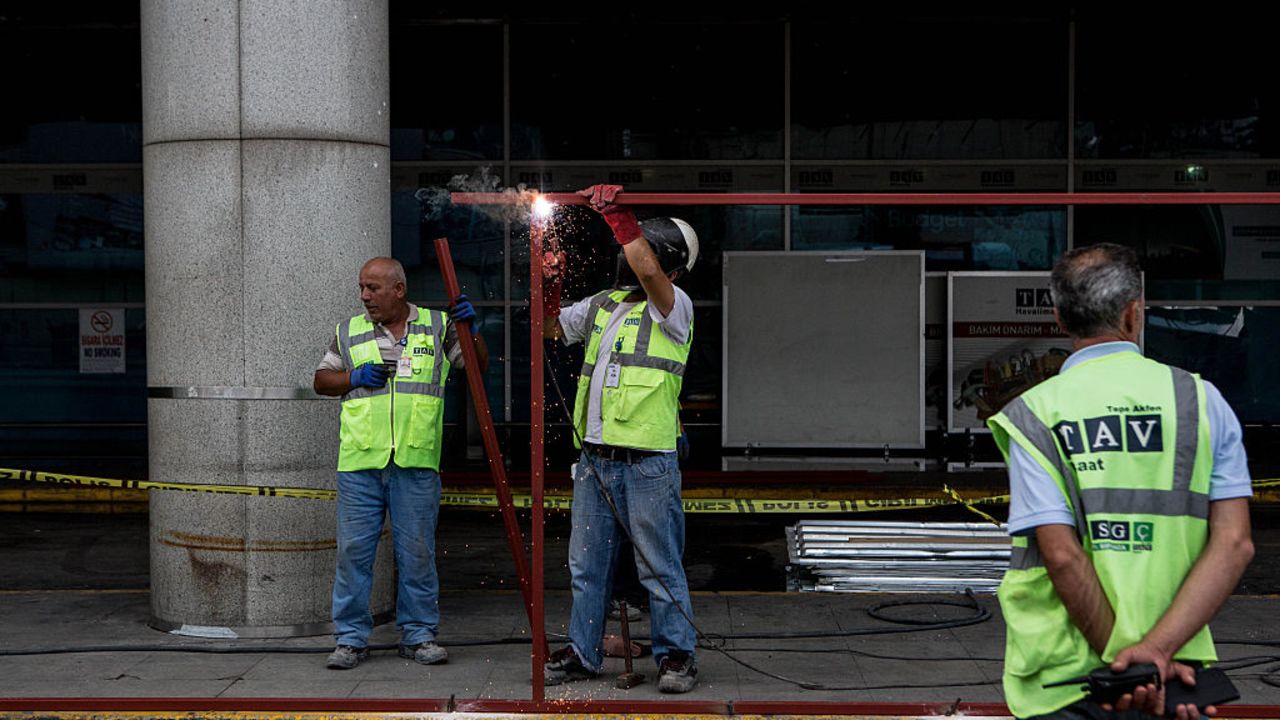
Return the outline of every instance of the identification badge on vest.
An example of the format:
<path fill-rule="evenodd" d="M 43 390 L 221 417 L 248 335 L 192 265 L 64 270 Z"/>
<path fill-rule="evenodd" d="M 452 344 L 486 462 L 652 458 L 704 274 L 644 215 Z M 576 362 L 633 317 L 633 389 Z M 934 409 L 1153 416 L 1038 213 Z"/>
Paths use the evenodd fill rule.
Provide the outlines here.
<path fill-rule="evenodd" d="M 403 355 L 398 358 L 397 369 L 397 377 L 402 378 L 406 378 L 411 377 L 413 372 L 412 365 L 412 360 L 411 356 Z"/>
<path fill-rule="evenodd" d="M 623 345 L 622 340 L 617 340 L 610 358 L 610 362 L 606 367 L 606 374 L 604 387 L 613 388 L 617 388 L 620 383 L 620 364 L 618 356 L 622 349 Z"/>

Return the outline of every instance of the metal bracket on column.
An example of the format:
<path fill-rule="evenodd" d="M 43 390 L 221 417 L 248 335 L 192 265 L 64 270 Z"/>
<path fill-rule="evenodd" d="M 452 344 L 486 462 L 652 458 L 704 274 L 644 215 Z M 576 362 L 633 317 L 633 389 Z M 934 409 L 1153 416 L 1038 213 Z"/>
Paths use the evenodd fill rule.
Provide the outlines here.
<path fill-rule="evenodd" d="M 225 386 L 150 386 L 147 390 L 148 398 L 169 399 L 207 399 L 230 400 L 335 400 L 339 398 L 319 395 L 309 388 L 287 387 L 247 387 Z"/>

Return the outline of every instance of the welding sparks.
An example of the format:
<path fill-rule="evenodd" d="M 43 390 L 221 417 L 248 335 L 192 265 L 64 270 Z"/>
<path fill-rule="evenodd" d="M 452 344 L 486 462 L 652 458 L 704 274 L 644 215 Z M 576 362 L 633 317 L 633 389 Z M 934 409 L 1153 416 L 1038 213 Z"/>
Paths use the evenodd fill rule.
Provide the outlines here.
<path fill-rule="evenodd" d="M 549 218 L 554 210 L 555 205 L 542 195 L 535 196 L 532 206 L 532 209 L 535 216 L 541 219 Z"/>

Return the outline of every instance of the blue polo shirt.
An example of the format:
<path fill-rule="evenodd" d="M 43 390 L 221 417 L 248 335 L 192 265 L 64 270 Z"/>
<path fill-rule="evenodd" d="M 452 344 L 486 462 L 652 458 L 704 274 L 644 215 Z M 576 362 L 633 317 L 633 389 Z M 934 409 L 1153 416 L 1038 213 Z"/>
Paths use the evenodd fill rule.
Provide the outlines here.
<path fill-rule="evenodd" d="M 1051 524 L 1074 525 L 1074 519 L 1065 498 L 1057 485 L 1044 469 L 1023 449 L 1015 443 L 1009 444 L 1010 509 L 1007 529 L 1011 535 L 1026 534 L 1038 526 Z M 1203 382 L 1214 461 L 1210 482 L 1209 500 L 1213 501 L 1252 496 L 1251 480 L 1239 421 L 1217 388 L 1207 380 Z M 1074 365 L 1115 353 L 1141 351 L 1134 343 L 1118 341 L 1098 344 L 1076 351 L 1064 363 L 1059 373 L 1068 373 Z"/>

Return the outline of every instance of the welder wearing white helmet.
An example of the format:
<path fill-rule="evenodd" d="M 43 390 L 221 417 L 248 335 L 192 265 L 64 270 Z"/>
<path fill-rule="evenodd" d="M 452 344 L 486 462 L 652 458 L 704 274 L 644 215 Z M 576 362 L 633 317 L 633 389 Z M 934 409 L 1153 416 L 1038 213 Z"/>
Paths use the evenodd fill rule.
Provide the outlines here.
<path fill-rule="evenodd" d="M 597 185 L 580 192 L 609 225 L 621 247 L 613 287 L 561 309 L 562 257 L 549 257 L 544 296 L 544 336 L 586 346 L 574 407 L 575 443 L 583 449 L 575 475 L 569 559 L 573 596 L 568 645 L 551 655 L 545 667 L 546 685 L 596 677 L 602 668 L 602 644 L 618 545 L 625 532 L 633 542 L 639 579 L 650 594 L 652 650 L 659 667 L 659 689 L 664 692 L 686 693 L 696 685 L 695 638 L 688 585 L 682 563 L 685 533 L 677 452 L 680 430 L 678 400 L 692 338 L 693 302 L 674 282 L 694 267 L 698 254 L 698 236 L 686 221 L 665 216 L 639 222 L 630 209 L 613 203 L 622 186 Z M 616 517 L 605 496 L 606 489 L 618 511 Z"/>

